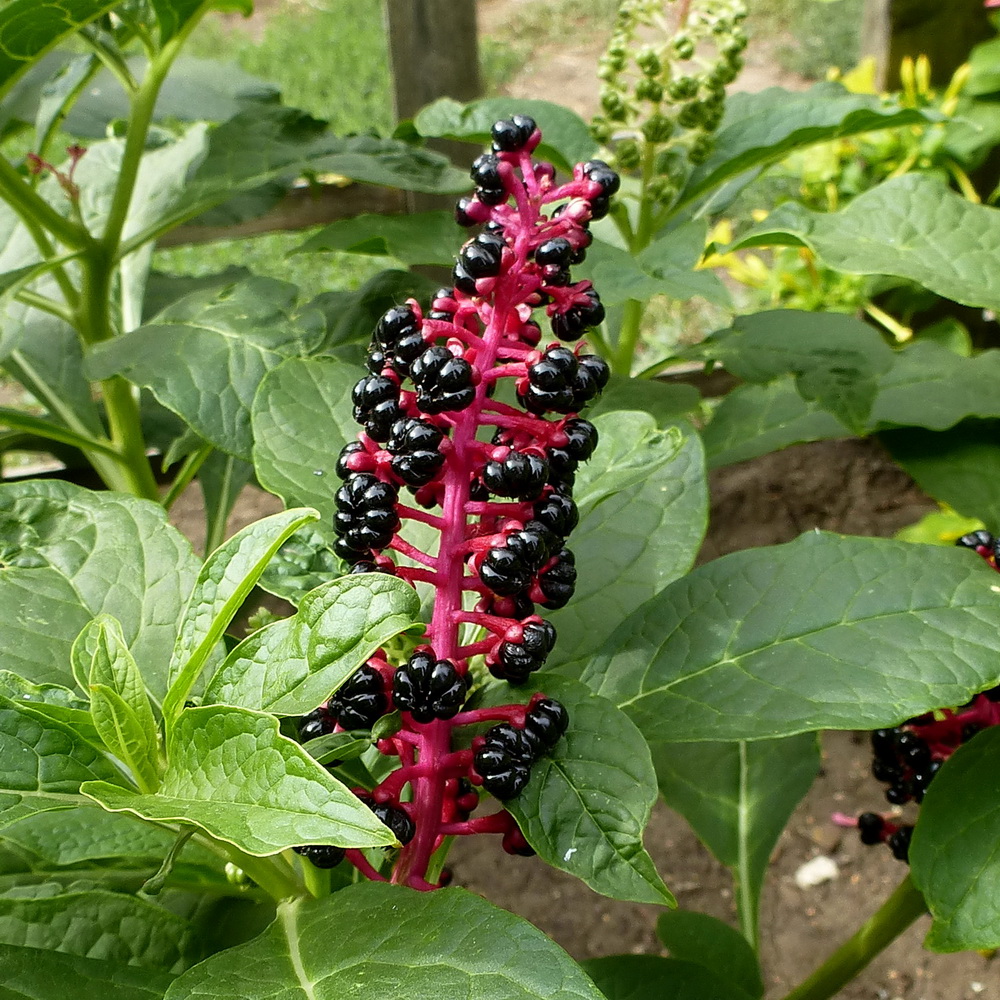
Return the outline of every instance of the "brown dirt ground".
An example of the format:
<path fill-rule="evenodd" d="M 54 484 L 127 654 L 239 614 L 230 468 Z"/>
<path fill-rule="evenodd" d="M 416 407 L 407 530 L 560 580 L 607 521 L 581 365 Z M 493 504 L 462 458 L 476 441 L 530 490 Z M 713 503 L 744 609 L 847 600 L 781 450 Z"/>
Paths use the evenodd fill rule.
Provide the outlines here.
<path fill-rule="evenodd" d="M 869 775 L 870 758 L 863 734 L 825 733 L 822 772 L 777 844 L 762 901 L 762 956 L 769 997 L 778 997 L 803 978 L 889 894 L 904 870 L 884 848 L 867 848 L 828 821 L 833 810 L 851 813 L 884 808 L 880 788 Z M 713 473 L 711 525 L 701 561 L 747 547 L 780 543 L 814 527 L 862 535 L 890 535 L 933 506 L 874 442 L 844 441 L 801 446 Z M 655 935 L 656 907 L 621 903 L 598 896 L 580 882 L 533 859 L 509 858 L 484 837 L 457 844 L 452 856 L 456 881 L 533 922 L 579 959 L 621 953 L 662 952 Z M 976 954 L 934 955 L 923 950 L 920 943 L 930 923 L 925 917 L 837 996 L 850 1000 L 1000 1000 L 1000 961 Z M 736 923 L 729 875 L 700 844 L 682 818 L 662 804 L 656 810 L 646 836 L 647 847 L 682 906 Z M 597 92 L 593 69 L 604 42 L 540 51 L 506 89 L 513 96 L 556 98 L 586 115 L 596 106 Z M 765 45 L 750 47 L 741 86 L 750 91 L 776 84 L 798 89 L 804 82 L 780 71 Z M 819 853 L 835 859 L 841 873 L 834 881 L 803 891 L 792 878 L 799 866 Z M 478 0 L 482 33 L 499 33 L 526 0 Z M 249 488 L 233 516 L 231 530 L 281 507 L 274 498 Z M 197 542 L 201 530 L 198 497 L 190 491 L 174 509 L 173 520 Z"/>

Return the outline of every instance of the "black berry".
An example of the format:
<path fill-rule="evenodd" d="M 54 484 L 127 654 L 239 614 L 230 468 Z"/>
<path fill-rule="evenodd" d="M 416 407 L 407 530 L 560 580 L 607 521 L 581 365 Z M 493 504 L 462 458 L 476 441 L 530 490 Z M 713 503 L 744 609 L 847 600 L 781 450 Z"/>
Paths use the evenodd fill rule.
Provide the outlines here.
<path fill-rule="evenodd" d="M 553 564 L 538 576 L 538 586 L 544 598 L 542 606 L 551 609 L 557 609 L 565 606 L 574 593 L 577 574 L 573 553 L 564 547 L 556 556 Z"/>
<path fill-rule="evenodd" d="M 461 410 L 470 405 L 475 397 L 472 366 L 464 358 L 456 357 L 445 347 L 438 346 L 426 349 L 411 365 L 411 377 L 417 389 L 417 406 L 424 412 L 430 414 Z"/>
<path fill-rule="evenodd" d="M 336 866 L 344 859 L 346 849 L 330 845 L 307 845 L 294 847 L 293 850 L 305 858 L 316 867 L 322 869 L 330 869 Z"/>
<path fill-rule="evenodd" d="M 328 707 L 331 714 L 335 716 L 343 729 L 370 729 L 374 724 L 387 710 L 388 702 L 382 677 L 379 671 L 366 664 L 353 673 L 331 698 Z"/>
<path fill-rule="evenodd" d="M 502 460 L 488 461 L 483 470 L 483 481 L 490 491 L 495 495 L 533 501 L 539 497 L 547 480 L 549 471 L 548 462 L 543 458 L 532 453 L 513 450 Z"/>
<path fill-rule="evenodd" d="M 536 129 L 536 122 L 528 116 L 516 115 L 511 118 L 498 121 L 492 126 L 491 132 L 494 150 L 508 152 L 518 152 L 524 147 Z"/>
<path fill-rule="evenodd" d="M 396 670 L 393 680 L 393 700 L 397 708 L 411 713 L 415 721 L 422 723 L 451 718 L 458 713 L 465 699 L 468 684 L 450 660 L 436 660 L 429 651 L 416 651 L 408 662 Z"/>

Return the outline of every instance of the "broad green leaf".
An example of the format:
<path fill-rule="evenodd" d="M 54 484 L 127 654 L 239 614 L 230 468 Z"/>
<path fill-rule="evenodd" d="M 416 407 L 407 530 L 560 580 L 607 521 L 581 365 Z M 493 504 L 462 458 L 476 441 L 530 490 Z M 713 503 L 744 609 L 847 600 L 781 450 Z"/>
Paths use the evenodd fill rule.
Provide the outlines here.
<path fill-rule="evenodd" d="M 419 134 L 428 137 L 458 139 L 480 144 L 489 144 L 491 127 L 497 120 L 516 114 L 528 115 L 535 119 L 544 137 L 535 155 L 551 160 L 560 169 L 570 172 L 575 163 L 597 156 L 598 148 L 586 123 L 574 112 L 563 106 L 546 101 L 500 97 L 475 101 L 464 105 L 449 98 L 442 98 L 422 109 L 413 120 Z"/>
<path fill-rule="evenodd" d="M 755 998 L 763 996 L 764 988 L 758 960 L 754 950 L 744 936 L 729 925 L 710 915 L 694 911 L 679 909 L 662 913 L 657 921 L 657 935 L 674 958 L 693 962 L 706 968 L 722 979 Z"/>
<path fill-rule="evenodd" d="M 115 493 L 96 493 L 60 481 L 34 481 L 0 487 L 0 608 L 8 632 L 0 664 L 36 683 L 72 684 L 70 650 L 75 637 L 99 613 L 111 614 L 121 623 L 123 635 L 142 670 L 145 683 L 155 697 L 162 697 L 166 687 L 167 667 L 183 602 L 197 576 L 197 561 L 187 541 L 169 525 L 160 505 Z"/>
<path fill-rule="evenodd" d="M 100 685 L 110 688 L 130 707 L 147 738 L 148 743 L 154 748 L 156 744 L 156 724 L 143 683 L 140 671 L 123 638 L 120 623 L 108 615 L 101 615 L 83 631 L 92 633 L 90 641 L 81 634 L 81 641 L 86 649 L 93 643 L 93 651 L 88 678 L 88 686 Z"/>
<path fill-rule="evenodd" d="M 661 428 L 677 423 L 676 418 L 697 408 L 700 402 L 700 394 L 694 387 L 681 383 L 670 383 L 654 379 L 641 379 L 612 375 L 608 385 L 587 411 L 587 418 L 593 421 L 594 417 L 618 410 L 640 410 L 650 413 Z"/>
<path fill-rule="evenodd" d="M 120 771 L 97 748 L 82 739 L 68 727 L 53 719 L 46 719 L 0 696 L 0 828 L 36 813 L 72 807 L 82 802 L 79 792 L 81 782 L 100 779 L 106 782 L 121 781 Z"/>
<path fill-rule="evenodd" d="M 256 583 L 267 563 L 284 542 L 300 527 L 317 519 L 316 512 L 308 508 L 294 508 L 262 519 L 247 526 L 227 541 L 208 557 L 197 579 L 181 618 L 170 666 L 170 690 L 162 708 L 168 722 L 176 717 L 226 629 Z"/>
<path fill-rule="evenodd" d="M 822 409 L 818 403 L 805 401 L 796 388 L 794 377 L 790 376 L 762 385 L 739 386 L 726 395 L 701 433 L 708 467 L 712 469 L 757 457 L 799 443 L 851 436 L 851 432 L 830 413 Z"/>
<path fill-rule="evenodd" d="M 880 378 L 878 395 L 873 406 L 871 420 L 873 424 L 923 427 L 937 431 L 944 430 L 969 417 L 1000 417 L 1000 351 L 989 350 L 972 357 L 963 357 L 937 343 L 917 341 L 895 353 L 892 369 Z"/>
<path fill-rule="evenodd" d="M 251 451 L 250 408 L 257 388 L 264 375 L 284 358 L 305 352 L 301 331 L 292 321 L 297 291 L 296 286 L 270 278 L 251 278 L 219 293 L 213 289 L 195 293 L 170 306 L 150 322 L 127 334 L 96 346 L 89 354 L 87 364 L 90 377 L 104 379 L 116 373 L 149 389 L 160 402 L 185 420 L 202 438 L 230 454 L 249 459 Z"/>
<path fill-rule="evenodd" d="M 150 0 L 160 28 L 160 44 L 164 44 L 177 35 L 193 19 L 210 10 L 235 11 L 249 17 L 253 10 L 253 0 Z"/>
<path fill-rule="evenodd" d="M 986 729 L 957 751 L 937 775 L 922 804 L 909 855 L 913 881 L 923 894 L 934 920 L 925 944 L 937 952 L 1000 948 L 1000 776 L 996 765 L 1000 754 L 1000 726 Z"/>
<path fill-rule="evenodd" d="M 335 509 L 333 497 L 340 484 L 335 473 L 336 458 L 346 441 L 355 439 L 357 428 L 351 413 L 350 392 L 364 371 L 339 361 L 318 359 L 289 359 L 266 376 L 255 398 L 253 411 L 254 465 L 261 485 L 288 503 L 309 503 L 321 512 L 323 523 L 329 523 Z"/>
<path fill-rule="evenodd" d="M 571 721 L 567 733 L 550 753 L 535 762 L 527 788 L 506 804 L 531 846 L 548 864 L 579 877 L 594 890 L 612 898 L 671 906 L 677 905 L 644 848 L 642 836 L 656 799 L 655 774 L 647 745 L 638 730 L 620 711 L 578 682 L 548 674 L 536 674 L 531 686 L 564 704 Z"/>
<path fill-rule="evenodd" d="M 0 671 L 0 695 L 28 709 L 36 715 L 53 719 L 64 724 L 84 740 L 103 750 L 103 743 L 94 726 L 89 709 L 89 703 L 71 690 L 60 685 L 46 684 L 37 685 L 9 671 Z"/>
<path fill-rule="evenodd" d="M 40 93 L 34 122 L 37 147 L 46 148 L 52 132 L 64 119 L 73 102 L 99 65 L 97 57 L 93 52 L 73 57 L 61 67 L 59 71 L 47 81 Z"/>
<path fill-rule="evenodd" d="M 298 607 L 305 595 L 342 573 L 342 563 L 331 547 L 333 536 L 331 531 L 325 532 L 310 524 L 296 532 L 281 548 L 268 565 L 258 582 L 258 586 L 270 593 L 286 600 Z"/>
<path fill-rule="evenodd" d="M 152 269 L 147 277 L 142 317 L 143 321 L 147 322 L 171 305 L 192 294 L 213 289 L 217 292 L 237 284 L 251 277 L 251 273 L 245 266 L 229 265 L 221 271 L 197 276 L 169 274 Z"/>
<path fill-rule="evenodd" d="M 456 887 L 424 894 L 395 885 L 364 883 L 348 887 L 322 900 L 297 899 L 280 905 L 277 920 L 256 940 L 216 955 L 180 977 L 167 991 L 166 1000 L 190 1000 L 210 996 L 217 1000 L 264 1000 L 280 996 L 284 1000 L 380 1000 L 405 996 L 406 1000 L 441 1000 L 445 997 L 467 997 L 479 1000 L 602 1000 L 601 995 L 568 955 L 527 921 L 501 910 L 481 898 Z M 330 932 L 337 927 L 378 928 L 375 935 Z"/>
<path fill-rule="evenodd" d="M 35 947 L 17 947 L 0 944 L 0 966 L 4 971 L 4 1000 L 49 1000 L 63 993 L 80 998 L 99 997 L 103 1000 L 161 1000 L 172 979 L 168 973 L 85 957 L 67 955 Z"/>
<path fill-rule="evenodd" d="M 712 153 L 706 162 L 696 170 L 682 195 L 682 200 L 686 202 L 747 171 L 777 162 L 796 149 L 817 143 L 887 128 L 928 123 L 928 116 L 920 111 L 887 106 L 876 96 L 849 93 L 840 83 L 821 83 L 804 92 L 796 93 L 774 87 L 755 93 L 732 94 L 727 98 L 725 117 L 715 137 Z"/>
<path fill-rule="evenodd" d="M 568 542 L 576 557 L 578 576 L 575 596 L 564 609 L 545 614 L 557 628 L 559 638 L 547 664 L 575 677 L 620 620 L 690 568 L 703 538 L 707 515 L 707 490 L 700 441 L 688 425 L 672 426 L 662 433 L 651 414 L 617 411 L 593 419 L 601 437 L 595 456 L 578 471 L 575 492 L 582 519 Z"/>
<path fill-rule="evenodd" d="M 417 623 L 420 606 L 416 591 L 403 580 L 381 574 L 352 575 L 333 580 L 304 596 L 296 616 L 271 624 L 246 638 L 232 651 L 206 687 L 204 704 L 219 703 L 285 715 L 305 714 L 327 699 L 346 679 L 388 640 Z"/>
<path fill-rule="evenodd" d="M 338 251 L 379 256 L 392 256 L 408 265 L 429 265 L 452 266 L 455 258 L 455 246 L 459 239 L 459 233 L 452 212 L 431 211 L 406 215 L 362 215 L 332 223 L 313 235 L 293 252 L 313 252 Z"/>
<path fill-rule="evenodd" d="M 600 291 L 602 303 L 609 306 L 620 304 L 630 299 L 644 301 L 656 295 L 685 300 L 697 296 L 721 305 L 730 305 L 729 293 L 713 270 L 695 270 L 704 250 L 707 226 L 703 219 L 687 223 L 663 236 L 637 255 L 596 239 L 588 249 L 586 262 L 577 269 L 580 277 L 589 277 Z"/>
<path fill-rule="evenodd" d="M 819 746 L 814 734 L 802 734 L 784 739 L 729 743 L 660 744 L 652 748 L 659 786 L 668 805 L 684 815 L 706 847 L 732 871 L 736 889 L 736 899 L 743 932 L 756 942 L 760 894 L 772 851 L 794 808 L 812 785 L 820 766 Z M 673 953 L 680 958 L 694 958 L 690 954 Z"/>
<path fill-rule="evenodd" d="M 105 685 L 91 684 L 91 711 L 95 726 L 104 743 L 113 755 L 128 767 L 137 785 L 145 791 L 154 791 L 158 783 L 155 731 L 150 739 L 135 711 L 116 691 Z"/>
<path fill-rule="evenodd" d="M 87 782 L 81 791 L 112 812 L 129 812 L 147 820 L 192 823 L 210 834 L 255 856 L 272 855 L 294 845 L 333 844 L 348 847 L 369 847 L 395 843 L 392 835 L 349 790 L 334 779 L 296 743 L 280 735 L 276 718 L 233 708 L 211 706 L 185 710 L 167 733 L 167 768 L 156 794 L 140 794 L 100 781 Z"/>
<path fill-rule="evenodd" d="M 729 982 L 716 976 L 702 965 L 687 961 L 650 955 L 617 955 L 583 961 L 581 965 L 601 990 L 606 1000 L 648 1000 L 652 997 L 662 1000 L 754 1000 L 751 996 Z"/>
<path fill-rule="evenodd" d="M 972 694 L 1000 682 L 1000 609 L 993 570 L 967 552 L 880 539 L 839 536 L 816 531 L 785 545 L 741 551 L 697 568 L 626 617 L 592 661 L 582 679 L 626 711 L 649 741 L 687 742 L 770 738 L 821 729 L 870 729 L 890 725 L 937 707 L 964 703 Z"/>
<path fill-rule="evenodd" d="M 981 520 L 990 531 L 1000 531 L 1000 494 L 997 489 L 1000 478 L 1000 425 L 996 422 L 967 421 L 946 431 L 936 432 L 915 428 L 902 429 L 881 434 L 880 439 L 892 456 L 926 493 L 937 500 L 946 503 L 960 513 Z"/>
<path fill-rule="evenodd" d="M 177 973 L 204 957 L 205 949 L 196 924 L 162 905 L 137 897 L 98 889 L 71 890 L 29 898 L 0 898 L 0 945 L 39 947 L 70 955 Z"/>
<path fill-rule="evenodd" d="M 371 747 L 373 743 L 372 733 L 363 731 L 342 731 L 321 736 L 303 743 L 303 748 L 309 755 L 322 764 L 355 759 Z"/>
<path fill-rule="evenodd" d="M 768 382 L 789 372 L 795 376 L 798 391 L 805 400 L 816 402 L 857 433 L 864 432 L 878 389 L 878 376 L 885 374 L 893 366 L 894 354 L 871 326 L 850 315 L 789 310 L 773 310 L 737 318 L 732 327 L 717 334 L 689 352 L 691 356 L 718 361 L 734 375 L 753 383 Z"/>
<path fill-rule="evenodd" d="M 40 4 L 37 0 L 13 0 L 0 9 L 0 94 L 5 93 L 22 73 L 48 50 L 86 24 L 117 6 L 118 0 L 48 0 Z"/>
<path fill-rule="evenodd" d="M 885 274 L 913 280 L 941 296 L 969 306 L 1000 309 L 1000 279 L 994 266 L 993 251 L 1000 237 L 1000 209 L 972 203 L 947 188 L 942 181 L 925 174 L 914 173 L 891 179 L 858 196 L 838 213 L 814 213 L 793 202 L 786 203 L 737 242 L 733 248 L 779 244 L 807 246 L 828 266 L 853 274 Z"/>

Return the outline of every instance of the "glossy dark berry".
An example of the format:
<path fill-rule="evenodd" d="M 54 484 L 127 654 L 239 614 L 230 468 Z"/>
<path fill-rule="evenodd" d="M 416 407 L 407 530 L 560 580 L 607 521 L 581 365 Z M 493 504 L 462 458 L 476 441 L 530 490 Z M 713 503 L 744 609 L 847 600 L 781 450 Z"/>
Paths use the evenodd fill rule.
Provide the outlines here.
<path fill-rule="evenodd" d="M 565 238 L 556 237 L 541 244 L 535 251 L 535 260 L 539 265 L 563 267 L 568 266 L 574 253 L 572 245 Z"/>
<path fill-rule="evenodd" d="M 456 204 L 454 212 L 455 221 L 459 225 L 466 228 L 476 225 L 476 220 L 470 216 L 468 210 L 471 203 L 472 199 L 468 197 L 462 197 Z"/>
<path fill-rule="evenodd" d="M 565 341 L 574 341 L 580 338 L 586 329 L 599 325 L 605 319 L 605 311 L 597 293 L 593 288 L 585 289 L 586 302 L 577 302 L 563 312 L 555 313 L 551 318 L 553 334 L 559 339 Z"/>
<path fill-rule="evenodd" d="M 521 530 L 506 535 L 506 549 L 514 553 L 531 572 L 537 571 L 546 561 L 553 550 L 558 548 L 558 539 L 551 531 L 539 522 L 530 522 Z"/>
<path fill-rule="evenodd" d="M 375 340 L 384 352 L 391 353 L 395 351 L 401 339 L 420 333 L 420 324 L 412 308 L 404 305 L 391 308 L 379 320 L 374 333 Z"/>
<path fill-rule="evenodd" d="M 498 234 L 484 233 L 464 245 L 460 253 L 460 261 L 466 273 L 474 279 L 497 276 L 500 272 L 502 255 L 505 244 L 503 239 Z"/>
<path fill-rule="evenodd" d="M 353 575 L 376 572 L 380 572 L 390 575 L 394 575 L 393 570 L 390 566 L 377 564 L 373 559 L 362 558 L 352 564 L 348 572 L 349 575 Z"/>
<path fill-rule="evenodd" d="M 901 827 L 888 838 L 887 842 L 895 858 L 904 862 L 908 861 L 908 854 L 913 831 L 913 826 L 906 825 Z"/>
<path fill-rule="evenodd" d="M 330 845 L 307 845 L 293 847 L 294 851 L 302 856 L 318 869 L 331 869 L 340 863 L 345 858 L 345 848 Z"/>
<path fill-rule="evenodd" d="M 416 418 L 408 418 L 395 422 L 385 448 L 393 455 L 391 466 L 396 475 L 409 486 L 418 487 L 427 484 L 438 474 L 445 460 L 444 454 L 439 450 L 444 434 L 442 430 L 429 422 Z"/>
<path fill-rule="evenodd" d="M 334 732 L 337 720 L 327 710 L 324 705 L 304 715 L 299 721 L 299 739 L 303 742 Z"/>
<path fill-rule="evenodd" d="M 578 524 L 579 516 L 577 508 L 573 500 L 569 497 L 559 493 L 551 493 L 535 503 L 533 509 L 534 519 L 545 525 L 558 536 L 564 538 L 568 536 Z"/>
<path fill-rule="evenodd" d="M 487 462 L 483 470 L 483 480 L 488 489 L 495 495 L 523 500 L 535 500 L 540 496 L 548 477 L 549 469 L 547 460 L 532 453 L 513 450 L 503 460 Z"/>
<path fill-rule="evenodd" d="M 533 671 L 540 669 L 554 646 L 556 635 L 555 627 L 546 620 L 525 623 L 520 641 L 503 641 L 497 648 L 497 663 L 491 665 L 490 669 L 492 674 L 513 684 L 523 683 Z"/>
<path fill-rule="evenodd" d="M 475 280 L 468 272 L 462 263 L 458 262 L 453 268 L 452 277 L 454 287 L 460 291 L 470 296 L 475 296 L 477 292 Z"/>
<path fill-rule="evenodd" d="M 393 676 L 393 700 L 397 708 L 411 713 L 415 721 L 425 723 L 438 719 L 448 719 L 457 714 L 465 700 L 467 689 L 467 682 L 450 660 L 436 660 L 429 651 L 417 651 L 410 658 L 408 663 L 398 668 Z"/>
<path fill-rule="evenodd" d="M 337 691 L 328 703 L 330 713 L 335 716 L 343 729 L 370 729 L 379 718 L 386 713 L 388 705 L 383 679 L 379 671 L 366 664 L 354 672 Z"/>
<path fill-rule="evenodd" d="M 476 188 L 476 195 L 483 204 L 490 205 L 496 205 L 502 203 L 507 199 L 508 195 L 506 191 L 502 186 L 494 187 L 480 186 Z"/>
<path fill-rule="evenodd" d="M 900 784 L 892 784 L 885 792 L 885 797 L 890 804 L 898 805 L 902 805 L 908 802 L 912 797 L 909 789 L 906 783 Z"/>
<path fill-rule="evenodd" d="M 583 164 L 583 174 L 587 179 L 600 185 L 603 196 L 609 197 L 617 193 L 620 187 L 620 177 L 606 162 L 599 160 L 592 160 Z"/>
<path fill-rule="evenodd" d="M 872 774 L 875 779 L 881 782 L 889 782 L 894 783 L 902 777 L 902 771 L 897 764 L 882 759 L 876 758 L 872 764 Z"/>
<path fill-rule="evenodd" d="M 534 704 L 526 714 L 524 730 L 526 736 L 538 749 L 539 754 L 547 753 L 554 747 L 567 730 L 569 719 L 567 711 L 563 705 L 553 699 L 543 698 Z"/>
<path fill-rule="evenodd" d="M 390 829 L 401 845 L 409 843 L 416 834 L 416 826 L 413 820 L 405 809 L 388 803 L 376 803 L 370 807 L 377 818 Z"/>
<path fill-rule="evenodd" d="M 424 412 L 430 414 L 462 410 L 472 403 L 475 397 L 475 389 L 473 383 L 473 367 L 463 358 L 454 356 L 447 348 L 439 346 L 426 349 L 411 365 L 411 377 L 417 389 L 417 406 Z"/>
<path fill-rule="evenodd" d="M 554 563 L 538 576 L 538 586 L 545 599 L 541 602 L 542 606 L 551 609 L 561 608 L 570 600 L 574 592 L 577 574 L 573 552 L 564 548 L 556 555 Z"/>
<path fill-rule="evenodd" d="M 474 768 L 482 779 L 483 787 L 498 799 L 504 801 L 519 795 L 530 779 L 530 766 L 512 759 L 500 749 L 493 746 L 487 745 L 477 750 L 474 756 Z"/>
<path fill-rule="evenodd" d="M 392 424 L 402 416 L 399 400 L 399 385 L 392 379 L 382 375 L 368 375 L 360 380 L 355 386 L 352 393 L 354 419 L 364 425 L 367 434 L 375 441 L 384 442 L 388 437 Z"/>
<path fill-rule="evenodd" d="M 578 359 L 578 369 L 573 383 L 574 401 L 574 407 L 576 411 L 580 410 L 599 394 L 608 383 L 610 376 L 610 368 L 604 359 L 596 355 L 581 355 Z"/>
<path fill-rule="evenodd" d="M 871 731 L 870 739 L 873 752 L 877 758 L 889 761 L 895 761 L 895 740 L 898 730 L 894 729 L 885 728 Z"/>
<path fill-rule="evenodd" d="M 502 596 L 515 596 L 529 586 L 533 573 L 515 553 L 506 548 L 494 548 L 489 550 L 479 568 L 479 574 L 484 584 L 496 594 Z"/>
<path fill-rule="evenodd" d="M 857 825 L 862 843 L 870 846 L 881 842 L 885 823 L 883 817 L 875 813 L 867 812 L 858 816 Z"/>
<path fill-rule="evenodd" d="M 338 477 L 342 480 L 346 480 L 353 474 L 353 470 L 347 464 L 349 458 L 353 455 L 363 454 L 367 451 L 359 441 L 353 441 L 347 443 L 341 451 L 337 461 L 335 470 Z"/>
<path fill-rule="evenodd" d="M 518 400 L 528 411 L 539 415 L 551 411 L 563 413 L 575 412 L 575 383 L 579 365 L 576 356 L 569 349 L 557 345 L 549 347 L 541 359 L 527 369 L 527 384 L 523 392 L 518 390 Z"/>
<path fill-rule="evenodd" d="M 500 159 L 493 153 L 483 153 L 475 159 L 470 169 L 470 176 L 478 188 L 497 190 L 503 187 L 499 169 Z"/>
<path fill-rule="evenodd" d="M 498 120 L 492 127 L 491 132 L 494 150 L 508 152 L 518 152 L 523 148 L 537 128 L 535 121 L 527 116 L 515 115 L 510 119 Z"/>
<path fill-rule="evenodd" d="M 340 537 L 338 541 L 352 551 L 368 553 L 373 549 L 381 549 L 387 545 L 400 524 L 395 508 L 398 498 L 397 490 L 390 484 L 382 482 L 370 473 L 355 473 L 335 493 L 337 509 L 334 519 L 334 529 Z"/>

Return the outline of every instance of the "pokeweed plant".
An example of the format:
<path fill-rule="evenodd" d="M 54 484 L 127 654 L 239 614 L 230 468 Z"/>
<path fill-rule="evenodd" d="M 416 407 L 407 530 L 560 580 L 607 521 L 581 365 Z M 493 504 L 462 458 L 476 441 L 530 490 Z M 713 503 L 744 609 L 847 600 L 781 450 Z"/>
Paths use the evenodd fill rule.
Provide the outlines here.
<path fill-rule="evenodd" d="M 250 402 L 262 374 L 282 358 L 324 349 L 331 336 L 324 301 L 298 305 L 295 285 L 240 273 L 174 283 L 149 271 L 154 242 L 188 220 L 235 221 L 264 213 L 303 172 L 331 172 L 354 180 L 432 192 L 461 190 L 462 177 L 444 158 L 395 140 L 370 136 L 336 137 L 320 121 L 279 103 L 275 89 L 241 73 L 181 58 L 187 41 L 210 9 L 251 12 L 250 0 L 64 0 L 40 5 L 33 0 L 14 0 L 0 9 L 0 91 L 5 155 L 0 158 L 0 320 L 3 330 L 0 360 L 4 373 L 31 394 L 32 409 L 2 408 L 3 450 L 51 451 L 71 466 L 90 464 L 106 487 L 153 500 L 160 496 L 147 452 L 155 447 L 172 471 L 164 502 L 167 507 L 199 471 L 207 502 L 209 549 L 219 543 L 233 498 L 251 473 Z M 388 303 L 399 290 L 417 287 L 409 277 L 393 271 L 360 296 Z M 187 88 L 197 88 L 201 99 L 194 108 Z"/>
<path fill-rule="evenodd" d="M 617 181 L 605 163 L 584 161 L 564 183 L 530 154 L 542 137 L 527 115 L 496 122 L 493 149 L 477 161 L 463 220 L 482 228 L 459 252 L 453 288 L 439 291 L 426 312 L 413 300 L 389 310 L 377 325 L 365 373 L 336 358 L 288 358 L 266 375 L 254 403 L 259 478 L 296 507 L 246 527 L 200 563 L 154 502 L 52 482 L 25 482 L 0 488 L 0 602 L 8 628 L 0 676 L 0 948 L 6 985 L 26 996 L 50 996 L 57 983 L 123 997 L 376 997 L 458 992 L 493 997 L 621 999 L 654 987 L 662 996 L 762 997 L 756 909 L 770 849 L 818 767 L 815 731 L 828 728 L 883 729 L 966 702 L 1000 682 L 1000 613 L 991 565 L 953 548 L 812 533 L 790 544 L 735 553 L 687 573 L 705 528 L 704 470 L 696 435 L 681 422 L 664 428 L 648 413 L 606 407 L 590 421 L 575 414 L 600 389 L 606 367 L 578 348 L 541 344 L 543 322 L 570 343 L 601 315 L 594 287 L 569 275 Z M 457 887 L 447 887 L 446 852 L 453 837 L 491 832 L 511 854 L 532 852 L 612 897 L 670 906 L 674 901 L 641 842 L 658 787 L 734 874 L 741 932 L 700 914 L 665 912 L 657 928 L 672 956 L 610 956 L 576 964 L 535 928 Z M 995 726 L 945 760 L 927 793 L 912 841 L 912 872 L 862 930 L 789 997 L 828 998 L 928 907 L 934 917 L 929 944 L 945 950 L 1000 945 L 992 883 L 1000 810 L 984 790 L 995 780 Z M 293 597 L 298 610 L 234 642 L 225 632 L 258 581 Z M 343 564 L 315 560 L 308 532 L 327 538 Z M 579 595 L 564 541 L 573 525 Z"/>

